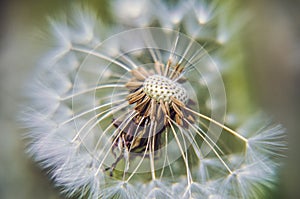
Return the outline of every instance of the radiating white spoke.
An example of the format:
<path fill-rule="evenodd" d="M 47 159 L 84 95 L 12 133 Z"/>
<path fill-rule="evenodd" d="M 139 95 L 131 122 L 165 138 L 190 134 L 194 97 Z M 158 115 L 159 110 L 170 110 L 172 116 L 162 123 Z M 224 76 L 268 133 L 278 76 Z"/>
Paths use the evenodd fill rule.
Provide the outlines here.
<path fill-rule="evenodd" d="M 163 165 L 160 177 L 160 181 L 162 179 L 165 168 L 167 163 L 168 163 L 169 168 L 172 176 L 173 176 L 173 175 L 172 171 L 171 166 L 168 161 L 168 128 L 166 128 L 164 135 L 165 133 L 165 156 Z"/>
<path fill-rule="evenodd" d="M 224 154 L 224 153 L 219 147 L 212 139 L 213 138 L 210 138 L 206 132 L 198 126 L 196 125 L 193 126 L 198 129 L 202 134 L 202 131 L 206 139 L 207 137 L 208 141 L 208 142 L 210 142 L 210 144 L 214 147 L 222 154 Z"/>
<path fill-rule="evenodd" d="M 183 159 L 185 163 L 186 171 L 188 186 L 189 188 L 192 182 L 193 182 L 190 170 L 188 163 L 188 160 L 186 154 L 183 149 L 179 140 L 177 134 L 171 121 L 170 121 L 171 119 L 169 118 L 168 122 L 173 133 L 175 139 L 177 143 L 179 149 L 181 153 Z"/>
<path fill-rule="evenodd" d="M 151 143 L 149 153 L 150 163 L 152 179 L 155 180 L 156 178 L 155 173 L 154 156 L 154 143 L 155 145 L 153 138 L 154 140 L 154 135 L 156 128 L 156 122 L 153 122 L 151 119 L 150 124 L 149 136 L 148 139 L 151 140 L 151 135 L 152 137 L 152 141 L 149 143 Z"/>
<path fill-rule="evenodd" d="M 138 64 L 137 66 L 133 61 L 133 60 L 123 53 L 122 52 L 121 57 L 125 60 L 129 63 L 129 64 L 133 66 L 133 68 L 136 68 L 134 69 L 138 68 Z"/>
<path fill-rule="evenodd" d="M 183 128 L 179 125 L 173 120 L 171 120 L 172 123 L 184 133 L 189 141 L 192 145 L 194 150 L 198 157 L 202 157 L 201 151 L 196 140 L 195 139 L 193 135 L 192 137 L 192 133 L 185 133 L 185 132 L 186 129 L 181 129 Z"/>
<path fill-rule="evenodd" d="M 193 110 L 186 107 L 184 107 L 184 109 L 194 114 L 195 115 L 196 115 L 213 123 L 224 129 L 228 132 L 242 140 L 247 144 L 248 143 L 248 139 L 239 134 L 233 130 L 222 124 L 214 120 L 213 119 L 202 114 L 194 111 Z"/>
<path fill-rule="evenodd" d="M 175 55 L 176 48 L 177 48 L 180 35 L 180 32 L 177 32 L 176 38 L 174 42 L 174 44 L 170 52 L 169 60 L 173 60 L 173 58 Z"/>
<path fill-rule="evenodd" d="M 147 153 L 148 147 L 149 149 L 150 139 L 148 139 L 147 142 L 145 150 L 141 159 L 136 167 L 131 174 L 127 179 L 126 182 L 129 182 L 130 180 L 134 175 L 140 167 L 145 158 L 145 157 Z M 148 119 L 146 122 L 147 125 L 148 121 Z M 147 128 L 143 129 L 146 130 L 146 129 Z"/>
<path fill-rule="evenodd" d="M 116 129 L 110 137 L 109 139 L 113 139 L 111 138 L 115 136 L 115 138 L 112 143 L 107 143 L 103 146 L 104 150 L 108 144 L 110 144 L 110 146 L 106 153 L 104 155 L 101 162 L 98 167 L 96 173 L 95 171 L 95 176 L 98 175 L 98 174 L 106 159 L 108 155 L 111 151 L 113 146 L 113 143 L 116 142 L 116 141 L 127 126 L 129 123 L 138 113 L 134 112 L 136 111 L 131 111 L 133 112 L 121 123 L 119 127 L 125 124 L 123 128 L 121 130 L 118 128 Z M 100 158 L 101 156 L 103 152 L 102 151 L 99 155 Z M 116 137 L 115 134 L 119 131 L 118 135 Z"/>
<path fill-rule="evenodd" d="M 101 134 L 101 135 L 98 139 L 97 143 L 96 143 L 94 151 L 96 152 L 96 151 L 99 146 L 101 140 L 105 135 L 108 131 L 110 129 L 114 126 L 114 123 L 113 122 L 109 124 Z M 124 113 L 119 116 L 119 117 L 114 120 L 118 121 L 119 120 L 128 114 L 127 112 Z"/>
<path fill-rule="evenodd" d="M 123 104 L 122 104 L 117 107 L 113 107 L 102 112 L 96 115 L 87 121 L 80 129 L 77 133 L 72 140 L 73 143 L 76 139 L 77 139 L 88 124 L 95 119 L 104 113 L 106 113 L 106 114 L 97 120 L 89 129 L 85 135 L 86 135 L 100 122 L 104 119 L 105 119 L 116 112 L 128 106 L 127 102 Z"/>
<path fill-rule="evenodd" d="M 190 49 L 194 41 L 192 40 L 191 40 L 186 48 L 185 52 L 184 52 L 182 56 L 181 54 L 181 59 L 179 60 L 177 64 L 179 64 L 179 66 L 182 62 L 186 57 L 186 56 Z M 191 60 L 190 58 L 189 60 Z"/>
<path fill-rule="evenodd" d="M 79 114 L 78 114 L 67 120 L 66 120 L 59 124 L 59 126 L 62 126 L 78 118 L 80 118 L 80 117 L 89 113 L 105 107 L 111 105 L 116 104 L 121 102 L 125 102 L 125 99 L 121 99 L 123 100 L 119 100 L 107 103 L 93 108 L 85 111 Z"/>
<path fill-rule="evenodd" d="M 106 85 L 100 85 L 93 87 L 85 89 L 86 90 L 79 91 L 75 93 L 73 93 L 64 97 L 60 97 L 59 101 L 64 101 L 80 95 L 85 94 L 89 92 L 95 91 L 100 89 L 109 88 L 125 88 L 127 87 L 123 84 L 108 84 Z"/>
<path fill-rule="evenodd" d="M 72 47 L 71 50 L 79 52 L 89 54 L 87 55 L 92 55 L 99 58 L 100 59 L 102 59 L 110 62 L 115 64 L 128 71 L 131 71 L 131 69 L 127 67 L 127 66 L 116 60 L 110 57 L 100 53 L 96 52 L 92 50 L 76 47 Z"/>
<path fill-rule="evenodd" d="M 231 175 L 232 173 L 232 171 L 229 167 L 225 162 L 221 156 L 219 154 L 214 148 L 207 140 L 202 134 L 203 133 L 201 129 L 198 129 L 202 132 L 197 131 L 199 130 L 193 126 L 188 120 L 184 119 L 193 129 L 204 141 L 204 142 L 208 144 L 208 145 L 214 153 L 225 167 L 228 171 Z"/>

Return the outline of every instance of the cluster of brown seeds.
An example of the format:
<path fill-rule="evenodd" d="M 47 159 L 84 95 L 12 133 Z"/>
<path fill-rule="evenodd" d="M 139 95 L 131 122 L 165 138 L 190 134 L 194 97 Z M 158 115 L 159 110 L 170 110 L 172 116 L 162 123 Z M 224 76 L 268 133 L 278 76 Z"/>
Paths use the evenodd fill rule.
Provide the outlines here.
<path fill-rule="evenodd" d="M 169 60 L 166 66 L 160 63 L 154 63 L 154 70 L 147 71 L 141 67 L 136 69 L 132 71 L 132 78 L 126 85 L 130 92 L 130 93 L 127 97 L 129 104 L 135 104 L 134 109 L 139 113 L 136 118 L 148 118 L 152 121 L 157 122 L 163 121 L 164 125 L 167 126 L 170 120 L 174 120 L 178 125 L 183 126 L 184 121 L 183 118 L 190 120 L 190 122 L 194 122 L 193 117 L 184 110 L 185 106 L 194 103 L 189 99 L 186 90 L 177 82 L 182 82 L 186 81 L 182 78 L 177 81 L 176 80 L 180 75 L 184 68 L 179 65 L 171 66 L 171 62 Z"/>
<path fill-rule="evenodd" d="M 188 123 L 194 123 L 195 121 L 191 113 L 186 110 L 186 107 L 193 104 L 193 100 L 189 99 L 185 88 L 179 84 L 185 82 L 184 78 L 179 78 L 184 68 L 178 64 L 171 66 L 171 60 L 166 65 L 156 62 L 153 69 L 147 70 L 142 66 L 131 71 L 132 78 L 127 82 L 126 87 L 130 90 L 127 99 L 129 104 L 134 105 L 134 109 L 136 113 L 128 122 L 114 120 L 114 125 L 119 132 L 117 136 L 115 136 L 113 140 L 115 148 L 119 148 L 122 152 L 112 167 L 114 168 L 118 161 L 124 156 L 124 152 L 128 153 L 133 152 L 143 154 L 142 152 L 146 152 L 150 151 L 154 152 L 160 148 L 161 144 L 161 136 L 164 131 L 171 123 L 176 123 L 179 127 L 188 128 Z"/>

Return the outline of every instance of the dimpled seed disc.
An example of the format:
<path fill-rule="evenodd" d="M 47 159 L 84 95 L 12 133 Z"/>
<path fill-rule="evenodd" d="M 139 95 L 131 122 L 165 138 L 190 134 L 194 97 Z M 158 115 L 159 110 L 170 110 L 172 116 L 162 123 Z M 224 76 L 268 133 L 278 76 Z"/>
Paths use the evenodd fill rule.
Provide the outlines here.
<path fill-rule="evenodd" d="M 187 103 L 188 98 L 186 90 L 179 84 L 175 82 L 164 76 L 158 75 L 152 75 L 145 80 L 143 85 L 144 87 L 144 91 L 149 97 L 153 98 L 157 101 L 161 101 L 159 100 L 161 99 L 166 102 L 170 102 L 170 97 L 172 96 L 179 100 L 185 104 Z"/>

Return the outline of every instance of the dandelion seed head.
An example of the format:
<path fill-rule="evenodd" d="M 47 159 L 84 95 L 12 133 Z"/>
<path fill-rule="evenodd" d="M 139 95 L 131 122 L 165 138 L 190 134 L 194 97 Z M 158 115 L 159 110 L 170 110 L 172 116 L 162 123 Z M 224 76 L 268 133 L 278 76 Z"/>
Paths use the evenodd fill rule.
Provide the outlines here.
<path fill-rule="evenodd" d="M 198 1 L 179 2 L 173 5 L 162 1 L 156 1 L 153 5 L 147 1 L 121 0 L 112 1 L 113 14 L 122 25 L 104 26 L 92 10 L 83 6 L 75 7 L 70 17 L 63 17 L 50 21 L 52 36 L 56 42 L 52 51 L 42 58 L 34 79 L 30 84 L 27 94 L 29 103 L 23 110 L 21 118 L 22 124 L 28 129 L 25 138 L 28 142 L 27 151 L 40 166 L 49 172 L 50 177 L 66 196 L 84 198 L 221 198 L 260 196 L 263 191 L 260 186 L 272 187 L 286 145 L 283 141 L 284 132 L 280 125 L 268 125 L 259 117 L 239 127 L 238 114 L 226 115 L 226 93 L 219 64 L 224 64 L 225 60 L 216 58 L 225 47 L 219 51 L 217 42 L 222 34 L 228 35 L 222 44 L 227 45 L 232 32 L 226 32 L 225 23 L 215 20 L 222 3 Z M 217 49 L 212 52 L 206 50 L 207 43 Z M 165 28 L 175 28 L 182 27 L 182 33 Z M 228 137 L 231 142 L 219 138 L 221 133 Z M 145 28 L 150 24 L 156 24 L 157 28 Z M 143 28 L 127 30 L 126 26 Z M 121 31 L 126 30 L 111 36 L 116 30 Z"/>

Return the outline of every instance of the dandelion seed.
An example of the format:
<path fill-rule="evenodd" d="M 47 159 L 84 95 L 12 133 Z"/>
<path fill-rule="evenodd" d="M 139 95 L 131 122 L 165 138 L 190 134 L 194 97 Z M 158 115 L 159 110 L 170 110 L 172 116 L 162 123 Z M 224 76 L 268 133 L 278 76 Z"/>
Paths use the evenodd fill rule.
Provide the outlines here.
<path fill-rule="evenodd" d="M 152 9 L 152 4 L 145 0 L 128 0 L 124 1 L 120 0 L 115 0 L 113 4 L 113 9 L 115 10 L 116 16 L 117 18 L 125 24 L 131 26 L 138 26 L 143 27 L 149 25 L 152 21 L 152 14 L 153 16 Z"/>
<path fill-rule="evenodd" d="M 31 82 L 28 105 L 21 117 L 22 122 L 29 131 L 26 135 L 28 142 L 28 152 L 44 169 L 48 170 L 56 186 L 60 187 L 66 196 L 84 198 L 238 198 L 260 197 L 264 192 L 263 187 L 271 187 L 276 178 L 276 171 L 280 165 L 282 152 L 285 148 L 284 132 L 280 126 L 267 126 L 262 129 L 263 123 L 251 123 L 235 130 L 225 125 L 226 111 L 226 95 L 222 78 L 219 68 L 212 59 L 205 47 L 197 42 L 200 38 L 199 34 L 193 34 L 192 38 L 182 33 L 163 27 L 188 27 L 187 21 L 193 16 L 199 25 L 208 24 L 215 16 L 214 12 L 218 4 L 202 4 L 190 1 L 188 6 L 181 2 L 174 8 L 177 15 L 168 19 L 163 18 L 173 12 L 168 3 L 161 8 L 170 12 L 151 14 L 142 12 L 148 3 L 142 1 L 131 7 L 133 13 L 119 12 L 120 17 L 130 15 L 123 22 L 128 25 L 143 27 L 124 31 L 100 41 L 97 19 L 91 10 L 79 7 L 74 9 L 79 14 L 74 17 L 75 23 L 59 23 L 51 21 L 54 36 L 61 45 L 42 60 L 42 65 L 37 73 L 37 80 Z M 114 1 L 113 8 L 123 5 L 128 6 L 130 1 Z M 148 28 L 143 26 L 155 23 L 155 18 L 159 23 L 157 28 Z M 220 139 L 221 132 L 230 138 L 230 142 Z M 196 9 L 205 10 L 201 15 L 193 15 Z M 202 31 L 197 27 L 192 27 L 193 31 Z M 164 3 L 158 0 L 156 7 Z M 183 28 L 183 32 L 189 32 L 189 28 Z"/>

